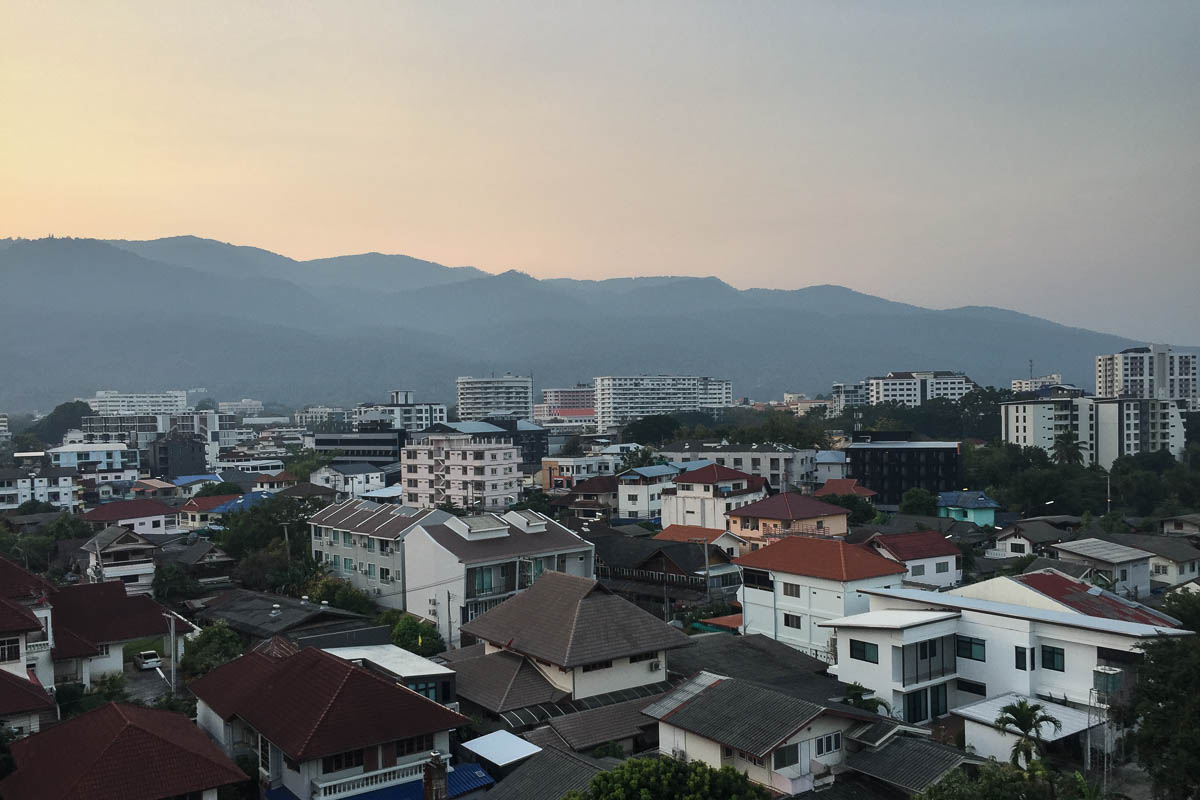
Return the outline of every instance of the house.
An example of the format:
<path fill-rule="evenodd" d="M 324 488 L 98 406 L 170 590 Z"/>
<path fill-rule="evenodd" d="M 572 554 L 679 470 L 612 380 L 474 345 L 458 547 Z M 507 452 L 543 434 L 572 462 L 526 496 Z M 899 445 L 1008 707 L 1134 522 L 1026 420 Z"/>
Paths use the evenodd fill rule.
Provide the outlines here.
<path fill-rule="evenodd" d="M 571 490 L 577 485 L 594 478 L 615 476 L 619 469 L 623 456 L 616 454 L 594 454 L 572 456 L 562 455 L 548 456 L 541 459 L 539 481 L 543 491 L 549 493 L 559 490 Z"/>
<path fill-rule="evenodd" d="M 1200 550 L 1186 538 L 1173 536 L 1138 534 L 1095 534 L 1093 538 L 1137 549 L 1150 553 L 1151 583 L 1163 586 L 1175 586 L 1200 577 Z"/>
<path fill-rule="evenodd" d="M 282 634 L 291 637 L 360 629 L 370 626 L 369 620 L 362 615 L 309 601 L 305 598 L 298 600 L 284 596 L 244 589 L 230 589 L 209 597 L 189 603 L 197 622 L 204 624 L 222 621 L 239 634 L 246 644 L 254 644 Z"/>
<path fill-rule="evenodd" d="M 45 452 L 50 458 L 53 466 L 87 472 L 99 473 L 122 472 L 132 469 L 135 477 L 139 467 L 139 452 L 136 448 L 132 449 L 121 443 L 100 444 L 72 443 L 49 449 Z"/>
<path fill-rule="evenodd" d="M 287 472 L 283 471 L 275 474 L 259 474 L 255 476 L 252 491 L 258 491 L 276 493 L 284 489 L 292 487 L 298 483 L 298 478 Z"/>
<path fill-rule="evenodd" d="M 1070 531 L 1061 529 L 1043 520 L 1026 519 L 1017 522 L 1001 530 L 996 536 L 994 548 L 986 552 L 987 558 L 1003 558 L 1020 557 L 1032 554 L 1051 555 L 1051 546 L 1072 539 L 1073 535 Z"/>
<path fill-rule="evenodd" d="M 846 477 L 848 460 L 845 452 L 840 450 L 821 450 L 816 453 L 814 460 L 815 470 L 815 481 L 818 485 L 822 485 L 833 479 L 842 479 Z"/>
<path fill-rule="evenodd" d="M 328 653 L 385 676 L 430 699 L 457 711 L 457 700 L 455 671 L 447 666 L 423 657 L 390 643 L 382 644 L 326 647 L 322 648 Z"/>
<path fill-rule="evenodd" d="M 170 532 L 176 528 L 178 519 L 177 510 L 157 500 L 149 499 L 135 499 L 110 502 L 87 511 L 80 517 L 97 531 L 116 524 L 140 534 Z"/>
<path fill-rule="evenodd" d="M 585 791 L 596 775 L 621 763 L 615 758 L 596 759 L 550 746 L 542 748 L 523 762 L 488 793 L 487 800 L 559 800 L 571 791 Z"/>
<path fill-rule="evenodd" d="M 261 491 L 252 491 L 239 496 L 228 499 L 223 503 L 209 509 L 208 514 L 208 523 L 211 528 L 218 528 L 229 515 L 248 510 L 256 505 L 272 499 L 273 495 L 269 492 Z"/>
<path fill-rule="evenodd" d="M 530 587 L 543 573 L 556 572 L 589 579 L 595 575 L 594 545 L 560 524 L 536 512 L 525 510 L 465 517 L 450 517 L 440 522 L 420 522 L 404 539 L 404 608 L 434 623 L 448 644 L 458 644 L 465 623 Z"/>
<path fill-rule="evenodd" d="M 350 797 L 421 780 L 433 753 L 449 753 L 451 732 L 469 719 L 379 674 L 315 648 L 305 648 L 294 654 L 276 659 L 261 652 L 250 652 L 213 670 L 188 685 L 197 699 L 197 724 L 231 757 L 253 754 L 258 764 L 257 777 L 270 787 L 272 798 L 291 800 L 330 797 Z"/>
<path fill-rule="evenodd" d="M 682 469 L 668 464 L 655 464 L 626 470 L 617 476 L 619 487 L 617 518 L 624 522 L 648 522 L 656 525 L 661 523 L 662 494 L 665 489 L 672 488 L 674 478 Z"/>
<path fill-rule="evenodd" d="M 305 481 L 301 481 L 290 487 L 277 492 L 275 496 L 284 497 L 291 497 L 314 503 L 331 503 L 335 501 L 337 492 L 333 488 L 318 485 Z"/>
<path fill-rule="evenodd" d="M 855 496 L 872 502 L 877 493 L 872 490 L 860 485 L 856 479 L 848 478 L 832 478 L 825 481 L 822 486 L 813 493 L 813 497 L 838 496 Z"/>
<path fill-rule="evenodd" d="M 1099 588 L 1054 568 L 1044 568 L 1040 570 L 1015 576 L 1003 576 L 971 584 L 952 590 L 955 595 L 1032 607 L 1165 627 L 1180 627 L 1179 621 L 1157 610 Z M 1065 565 L 1067 562 L 1053 561 L 1051 563 Z"/>
<path fill-rule="evenodd" d="M 1089 538 L 1050 545 L 1050 549 L 1062 560 L 1084 564 L 1093 568 L 1093 578 L 1120 595 L 1133 598 L 1148 597 L 1150 593 L 1150 561 L 1153 555 L 1146 551 L 1094 538 Z"/>
<path fill-rule="evenodd" d="M 715 464 L 678 473 L 674 479 L 674 486 L 663 489 L 660 497 L 661 509 L 662 526 L 681 525 L 704 527 L 726 526 L 727 516 L 732 511 L 763 499 L 767 496 L 767 484 L 764 478 Z"/>
<path fill-rule="evenodd" d="M 177 488 L 177 494 L 184 497 L 192 497 L 207 485 L 224 482 L 219 474 L 213 473 L 203 473 L 178 476 L 170 481 Z"/>
<path fill-rule="evenodd" d="M 29 647 L 47 642 L 42 620 L 26 605 L 0 596 L 0 724 L 22 736 L 36 732 L 45 724 L 53 723 L 57 717 L 54 700 L 44 687 L 28 669 L 26 661 L 32 657 Z"/>
<path fill-rule="evenodd" d="M 309 482 L 332 489 L 336 492 L 337 500 L 361 497 L 365 492 L 385 488 L 385 477 L 382 469 L 370 464 L 361 462 L 349 464 L 331 464 L 317 469 L 310 473 Z"/>
<path fill-rule="evenodd" d="M 532 587 L 463 625 L 463 632 L 482 641 L 450 663 L 457 673 L 459 698 L 468 706 L 497 716 L 510 727 L 526 727 L 561 714 L 657 694 L 665 689 L 668 651 L 689 645 L 688 636 L 609 591 L 593 579 L 548 571 L 535 581 Z"/>
<path fill-rule="evenodd" d="M 183 529 L 191 531 L 208 528 L 210 521 L 210 512 L 214 509 L 240 497 L 239 493 L 230 495 L 213 495 L 202 497 L 192 497 L 178 509 L 179 519 L 179 524 Z M 211 522 L 216 523 L 219 519 L 212 519 Z"/>
<path fill-rule="evenodd" d="M 907 533 L 887 534 L 874 534 L 866 543 L 882 556 L 904 564 L 907 570 L 905 581 L 928 587 L 946 588 L 962 583 L 962 550 L 944 535 L 936 531 L 915 531 Z"/>
<path fill-rule="evenodd" d="M 878 492 L 876 503 L 885 510 L 897 510 L 905 492 L 912 488 L 923 488 L 936 495 L 944 491 L 950 491 L 961 485 L 959 462 L 960 443 L 952 441 L 898 441 L 894 439 L 905 434 L 891 434 L 872 431 L 855 433 L 854 438 L 845 451 L 848 459 L 847 477 L 856 479 L 863 485 Z"/>
<path fill-rule="evenodd" d="M 1141 644 L 1165 636 L 1193 635 L 1181 629 L 965 596 L 959 593 L 890 588 L 864 590 L 870 601 L 870 610 L 821 623 L 835 634 L 838 663 L 829 669 L 843 682 L 861 684 L 886 701 L 904 721 L 915 724 L 944 717 L 956 709 L 1010 692 L 1040 703 L 1044 698 L 1085 711 L 1089 709 L 1099 724 L 1106 716 L 1102 706 L 1119 699 L 1135 682 Z"/>
<path fill-rule="evenodd" d="M 671 652 L 670 677 L 681 682 L 705 670 L 733 678 L 749 680 L 794 697 L 820 703 L 844 696 L 847 686 L 826 673 L 830 664 L 762 634 L 749 634 L 742 636 L 714 635 L 693 637 L 691 646 Z"/>
<path fill-rule="evenodd" d="M 133 798 L 195 798 L 199 800 L 216 800 L 219 789 L 244 782 L 248 777 L 183 714 L 121 703 L 108 703 L 11 745 L 15 771 L 0 782 L 0 794 L 7 800 L 44 800 L 86 797 L 90 800 L 129 800 Z"/>
<path fill-rule="evenodd" d="M 961 520 L 967 520 L 982 527 L 994 527 L 996 510 L 1001 505 L 981 491 L 949 491 L 939 493 L 937 502 L 938 516 Z"/>
<path fill-rule="evenodd" d="M 737 557 L 749 551 L 747 540 L 721 527 L 715 528 L 690 525 L 673 524 L 656 534 L 653 538 L 659 541 L 687 542 L 695 544 L 698 540 L 702 540 L 705 544 L 717 547 L 730 557 Z"/>
<path fill-rule="evenodd" d="M 73 511 L 80 503 L 79 473 L 74 468 L 54 467 L 44 467 L 22 468 L 0 468 L 0 512 L 12 511 L 31 500 L 48 503 L 64 511 Z"/>
<path fill-rule="evenodd" d="M 85 575 L 89 582 L 120 581 L 128 595 L 151 594 L 158 545 L 126 527 L 111 525 L 98 532 L 81 547 L 88 555 L 88 564 Z"/>
<path fill-rule="evenodd" d="M 761 633 L 824 661 L 832 661 L 829 633 L 820 623 L 866 610 L 869 605 L 866 589 L 899 587 L 908 570 L 905 566 L 882 556 L 867 547 L 831 538 L 792 536 L 736 559 L 742 570 L 743 585 L 738 594 L 743 610 L 742 634 Z"/>
<path fill-rule="evenodd" d="M 573 516 L 581 519 L 606 520 L 618 510 L 619 485 L 616 477 L 611 475 L 590 478 L 576 483 L 565 496 L 552 501 L 554 505 L 564 508 Z"/>
<path fill-rule="evenodd" d="M 847 509 L 792 492 L 784 492 L 730 511 L 728 515 L 730 531 L 750 542 L 751 551 L 777 540 L 796 535 L 838 537 L 847 535 L 849 513 Z"/>
<path fill-rule="evenodd" d="M 707 440 L 703 441 L 676 441 L 658 448 L 657 453 L 671 462 L 686 464 L 693 462 L 707 460 L 722 467 L 728 467 L 762 479 L 775 491 L 807 490 L 819 482 L 816 467 L 817 451 L 774 442 L 747 444 L 731 443 L 726 440 Z"/>
<path fill-rule="evenodd" d="M 1200 534 L 1200 514 L 1186 514 L 1177 516 L 1162 518 L 1161 523 L 1161 532 L 1165 535 L 1171 535 L 1175 536 Z"/>
<path fill-rule="evenodd" d="M 177 566 L 198 580 L 202 585 L 227 584 L 231 582 L 231 574 L 234 564 L 233 559 L 210 539 L 199 538 L 193 535 L 162 545 L 156 557 L 156 562 L 161 565 L 170 564 Z"/>

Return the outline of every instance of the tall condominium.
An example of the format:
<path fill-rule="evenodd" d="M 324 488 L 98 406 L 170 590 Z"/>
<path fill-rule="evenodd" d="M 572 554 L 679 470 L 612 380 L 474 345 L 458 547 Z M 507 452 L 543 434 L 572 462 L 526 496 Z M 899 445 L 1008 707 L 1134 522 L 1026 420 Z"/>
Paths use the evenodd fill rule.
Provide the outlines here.
<path fill-rule="evenodd" d="M 111 390 L 99 390 L 92 398 L 76 398 L 87 403 L 96 415 L 155 414 L 182 414 L 188 410 L 187 393 L 181 390 L 144 393 L 130 393 Z"/>
<path fill-rule="evenodd" d="M 483 511 L 501 510 L 516 502 L 520 493 L 520 472 L 521 450 L 506 433 L 491 433 L 495 426 L 482 426 L 489 431 L 481 433 L 452 429 L 416 433 L 400 455 L 405 504 L 419 508 L 432 508 L 445 504 Z"/>
<path fill-rule="evenodd" d="M 447 409 L 443 403 L 416 403 L 414 392 L 409 390 L 396 390 L 391 392 L 390 402 L 386 404 L 363 403 L 353 409 L 353 426 L 355 431 L 386 429 L 411 431 L 411 432 L 423 430 L 429 426 L 447 421 Z"/>
<path fill-rule="evenodd" d="M 728 380 L 698 376 L 644 375 L 640 376 L 608 376 L 595 378 L 595 404 L 597 427 L 605 429 L 643 417 L 680 411 L 715 410 L 733 405 L 732 383 Z"/>
<path fill-rule="evenodd" d="M 1096 397 L 1125 397 L 1176 401 L 1181 407 L 1193 410 L 1200 409 L 1197 374 L 1198 354 L 1191 352 L 1176 352 L 1169 345 L 1152 344 L 1147 346 L 1126 349 L 1116 354 L 1096 356 Z"/>
<path fill-rule="evenodd" d="M 543 389 L 543 405 L 557 409 L 587 409 L 594 408 L 595 398 L 595 387 L 590 384 L 579 384 L 571 388 L 551 388 Z"/>
<path fill-rule="evenodd" d="M 294 413 L 294 420 L 297 425 L 308 427 L 326 424 L 343 424 L 349 422 L 352 412 L 340 407 L 318 406 L 308 406 Z"/>
<path fill-rule="evenodd" d="M 1002 438 L 1008 443 L 1040 448 L 1052 454 L 1060 436 L 1072 433 L 1079 444 L 1083 464 L 1110 468 L 1117 458 L 1142 452 L 1168 451 L 1177 459 L 1183 453 L 1185 437 L 1182 417 L 1175 401 L 1140 398 L 1096 398 L 1083 396 L 1083 390 L 1076 387 L 1061 386 L 1050 389 L 1046 397 L 1001 404 Z"/>
<path fill-rule="evenodd" d="M 11 438 L 11 433 L 9 427 L 9 422 L 7 414 L 0 413 L 0 443 L 4 442 Z"/>
<path fill-rule="evenodd" d="M 1062 375 L 1058 373 L 1051 373 L 1046 375 L 1024 379 L 1015 379 L 1011 381 L 1011 390 L 1014 392 L 1034 392 L 1041 389 L 1062 384 Z"/>
<path fill-rule="evenodd" d="M 532 419 L 533 407 L 532 378 L 506 374 L 500 377 L 472 377 L 466 376 L 457 378 L 457 412 L 459 420 L 479 420 L 488 417 L 511 414 L 523 419 Z"/>
<path fill-rule="evenodd" d="M 868 404 L 874 405 L 890 402 L 896 402 L 910 406 L 920 406 L 923 401 L 939 398 L 957 400 L 979 386 L 964 374 L 948 371 L 904 372 L 891 372 L 881 377 L 870 377 L 866 379 Z"/>
<path fill-rule="evenodd" d="M 829 411 L 832 416 L 840 415 L 847 409 L 867 404 L 867 389 L 865 380 L 854 383 L 834 383 L 831 388 L 829 404 Z"/>

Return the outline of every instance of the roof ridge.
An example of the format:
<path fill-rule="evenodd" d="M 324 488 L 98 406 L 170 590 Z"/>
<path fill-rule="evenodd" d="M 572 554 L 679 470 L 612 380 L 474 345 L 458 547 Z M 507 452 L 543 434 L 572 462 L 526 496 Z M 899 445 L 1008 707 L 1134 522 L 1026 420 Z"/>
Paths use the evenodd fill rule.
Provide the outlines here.
<path fill-rule="evenodd" d="M 572 652 L 574 642 L 578 626 L 577 626 L 580 608 L 583 602 L 599 584 L 598 581 L 593 581 L 594 585 L 575 602 L 570 623 L 570 632 L 565 650 L 563 654 L 564 664 L 573 663 Z"/>
<path fill-rule="evenodd" d="M 312 726 L 303 740 L 299 749 L 300 754 L 305 752 L 317 729 L 336 700 L 342 692 L 353 671 L 353 665 L 335 656 L 330 656 L 340 664 L 352 668 L 345 670 L 336 690 L 330 694 L 330 698 L 317 716 Z M 309 648 L 323 655 L 324 651 L 317 648 Z"/>

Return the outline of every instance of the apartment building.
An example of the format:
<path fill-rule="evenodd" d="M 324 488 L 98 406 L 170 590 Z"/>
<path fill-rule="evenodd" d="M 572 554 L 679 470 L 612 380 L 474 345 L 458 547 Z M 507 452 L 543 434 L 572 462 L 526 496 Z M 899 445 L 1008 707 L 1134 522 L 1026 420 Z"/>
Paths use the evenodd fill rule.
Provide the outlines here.
<path fill-rule="evenodd" d="M 1176 401 L 1139 398 L 1093 398 L 1083 396 L 1082 389 L 1060 386 L 1049 389 L 1047 396 L 1032 400 L 1016 401 L 1001 404 L 1002 438 L 1008 443 L 1039 448 L 1051 453 L 1058 438 L 1065 434 L 1073 434 L 1079 445 L 1084 465 L 1098 465 L 1107 470 L 1117 458 L 1142 452 L 1169 451 L 1176 459 L 1181 456 L 1186 441 L 1183 419 Z"/>
<path fill-rule="evenodd" d="M 661 496 L 661 523 L 664 528 L 674 525 L 724 529 L 728 524 L 727 513 L 763 499 L 767 496 L 766 482 L 763 478 L 715 464 L 681 472 L 675 476 L 673 487 L 663 489 Z"/>
<path fill-rule="evenodd" d="M 594 408 L 595 400 L 595 387 L 591 384 L 578 384 L 574 387 L 568 388 L 553 388 L 543 389 L 542 404 L 548 407 L 563 409 L 589 409 Z"/>
<path fill-rule="evenodd" d="M 0 468 L 0 512 L 11 512 L 26 502 L 33 500 L 50 504 L 64 511 L 72 512 L 81 504 L 80 497 L 79 474 L 75 469 L 59 467 L 26 468 Z"/>
<path fill-rule="evenodd" d="M 1145 346 L 1130 348 L 1114 354 L 1096 356 L 1096 397 L 1101 398 L 1134 398 L 1173 401 L 1184 410 L 1200 410 L 1200 396 L 1197 373 L 1200 354 L 1193 352 L 1178 352 L 1168 345 L 1153 344 Z"/>
<path fill-rule="evenodd" d="M 868 392 L 865 380 L 854 383 L 832 383 L 828 404 L 830 416 L 839 416 L 848 409 L 868 404 Z"/>
<path fill-rule="evenodd" d="M 400 459 L 405 503 L 418 508 L 430 508 L 449 503 L 461 508 L 494 511 L 501 510 L 516 502 L 520 492 L 520 474 L 521 452 L 507 433 L 473 433 L 470 424 L 457 424 L 459 429 L 446 425 L 439 425 L 416 434 L 403 451 Z M 493 432 L 496 426 L 478 423 Z"/>
<path fill-rule="evenodd" d="M 130 449 L 124 444 L 68 444 L 46 450 L 53 466 L 92 473 L 119 473 L 132 469 L 135 475 L 139 466 L 139 455 L 137 449 Z"/>
<path fill-rule="evenodd" d="M 957 400 L 979 386 L 964 374 L 948 371 L 900 372 L 889 372 L 886 376 L 866 378 L 867 404 L 874 405 L 890 402 L 895 402 L 910 406 L 919 406 L 923 401 L 939 398 Z"/>
<path fill-rule="evenodd" d="M 682 411 L 713 411 L 734 405 L 732 385 L 729 380 L 698 376 L 644 375 L 640 376 L 608 376 L 595 378 L 595 405 L 597 425 L 602 431 L 643 417 Z"/>
<path fill-rule="evenodd" d="M 246 398 L 236 401 L 228 401 L 218 402 L 217 407 L 218 412 L 222 414 L 229 414 L 240 417 L 252 417 L 261 416 L 264 410 L 264 405 L 262 401 Z"/>
<path fill-rule="evenodd" d="M 319 453 L 335 454 L 333 464 L 367 463 L 381 467 L 400 461 L 404 446 L 408 438 L 406 430 L 400 429 L 364 433 L 318 433 L 313 436 L 314 448 Z"/>
<path fill-rule="evenodd" d="M 897 435 L 878 432 L 855 433 L 855 439 L 845 450 L 847 458 L 847 477 L 855 479 L 862 485 L 876 492 L 876 504 L 886 510 L 895 510 L 899 505 L 905 492 L 912 488 L 923 488 L 935 495 L 961 488 L 959 457 L 960 443 L 951 441 L 915 441 L 895 440 Z"/>
<path fill-rule="evenodd" d="M 11 434 L 9 426 L 9 419 L 7 414 L 0 413 L 0 444 L 10 440 L 12 435 Z"/>
<path fill-rule="evenodd" d="M 340 407 L 318 406 L 309 406 L 295 412 L 293 416 L 296 425 L 311 429 L 315 426 L 330 424 L 340 425 L 349 423 L 352 415 L 350 411 Z"/>
<path fill-rule="evenodd" d="M 1035 392 L 1043 389 L 1063 384 L 1062 375 L 1058 373 L 1051 373 L 1043 376 L 1033 377 L 1025 379 L 1015 379 L 1011 381 L 1011 391 L 1019 393 Z"/>
<path fill-rule="evenodd" d="M 726 440 L 702 440 L 690 441 L 680 440 L 665 445 L 656 451 L 671 462 L 684 463 L 700 460 L 709 460 L 720 466 L 738 470 L 766 480 L 774 491 L 810 490 L 817 485 L 817 451 L 773 442 L 749 444 L 730 443 Z"/>
<path fill-rule="evenodd" d="M 429 426 L 447 422 L 447 409 L 443 403 L 416 403 L 414 392 L 407 390 L 393 390 L 388 404 L 363 403 L 354 408 L 352 412 L 352 424 L 354 432 L 383 429 L 402 430 L 413 432 L 423 430 Z"/>
<path fill-rule="evenodd" d="M 533 414 L 533 400 L 532 377 L 507 374 L 500 377 L 458 377 L 456 382 L 457 394 L 457 415 L 460 420 L 479 420 L 491 416 L 512 414 L 522 419 L 531 419 Z"/>
<path fill-rule="evenodd" d="M 175 390 L 160 392 L 134 393 L 111 390 L 100 390 L 92 397 L 75 399 L 87 403 L 97 415 L 113 415 L 182 414 L 188 410 L 187 393 L 181 390 Z"/>

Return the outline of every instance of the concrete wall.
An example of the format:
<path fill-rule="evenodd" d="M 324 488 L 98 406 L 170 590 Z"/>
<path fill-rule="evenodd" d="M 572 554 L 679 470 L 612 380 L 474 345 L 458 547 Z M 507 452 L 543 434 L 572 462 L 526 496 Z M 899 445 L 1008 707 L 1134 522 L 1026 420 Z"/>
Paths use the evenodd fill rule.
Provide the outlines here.
<path fill-rule="evenodd" d="M 405 541 L 405 557 L 404 596 L 407 610 L 434 623 L 449 646 L 457 647 L 460 641 L 460 625 L 459 608 L 465 603 L 465 566 L 439 545 L 423 530 L 418 528 L 408 534 Z M 452 595 L 447 608 L 447 591 Z M 429 600 L 436 600 L 432 606 Z M 431 614 L 435 609 L 436 617 Z"/>
<path fill-rule="evenodd" d="M 574 700 L 632 687 L 657 683 L 666 679 L 664 654 L 660 651 L 654 659 L 631 663 L 628 658 L 613 659 L 613 667 L 586 672 L 580 667 L 574 668 Z M 651 670 L 651 664 L 656 662 L 660 665 L 658 670 Z"/>

